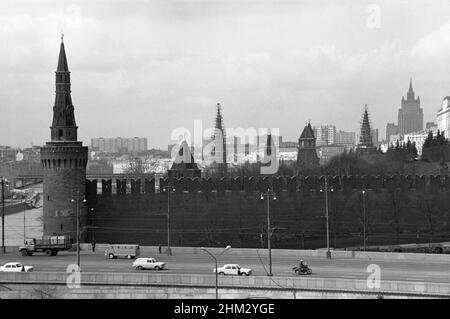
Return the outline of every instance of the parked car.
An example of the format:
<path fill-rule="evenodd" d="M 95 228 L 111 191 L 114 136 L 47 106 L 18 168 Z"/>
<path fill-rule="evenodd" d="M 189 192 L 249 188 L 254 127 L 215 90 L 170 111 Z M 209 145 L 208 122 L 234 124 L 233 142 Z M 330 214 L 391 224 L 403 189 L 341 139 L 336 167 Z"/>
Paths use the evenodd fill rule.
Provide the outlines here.
<path fill-rule="evenodd" d="M 242 268 L 237 264 L 227 264 L 222 267 L 217 269 L 218 274 L 221 275 L 244 275 L 248 276 L 252 274 L 252 270 L 248 268 Z M 214 267 L 213 271 L 216 272 L 216 270 Z"/>
<path fill-rule="evenodd" d="M 152 269 L 157 271 L 160 270 L 164 269 L 166 263 L 162 262 L 157 262 L 155 258 L 137 258 L 133 263 L 133 267 L 139 270 L 148 269 Z"/>
<path fill-rule="evenodd" d="M 105 256 L 106 256 L 111 259 L 121 257 L 130 259 L 135 258 L 140 255 L 140 246 L 138 245 L 116 244 L 113 244 L 108 247 L 105 251 Z"/>
<path fill-rule="evenodd" d="M 32 266 L 24 266 L 20 263 L 16 262 L 9 262 L 11 263 L 7 263 L 2 266 L 0 266 L 0 272 L 29 272 L 33 270 L 35 268 Z"/>

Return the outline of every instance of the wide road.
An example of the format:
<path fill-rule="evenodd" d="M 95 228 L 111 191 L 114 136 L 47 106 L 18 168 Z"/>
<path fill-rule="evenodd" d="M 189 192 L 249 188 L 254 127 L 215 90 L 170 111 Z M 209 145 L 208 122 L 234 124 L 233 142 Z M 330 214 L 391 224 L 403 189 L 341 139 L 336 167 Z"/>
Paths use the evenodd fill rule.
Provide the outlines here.
<path fill-rule="evenodd" d="M 373 258 L 365 260 L 348 258 L 333 259 L 329 260 L 323 257 L 310 257 L 305 259 L 312 269 L 314 273 L 308 277 L 330 278 L 367 279 L 369 273 L 366 272 L 368 264 L 378 264 L 381 269 L 381 280 L 423 282 L 450 283 L 450 265 L 442 261 L 420 261 L 378 260 Z M 153 257 L 166 263 L 167 269 L 162 273 L 191 274 L 213 275 L 214 260 L 208 255 L 201 252 L 197 254 L 183 253 L 175 253 L 171 256 L 156 253 L 150 254 L 145 253 L 140 257 Z M 49 257 L 42 254 L 36 254 L 32 256 L 21 256 L 19 252 L 10 252 L 4 255 L 0 253 L 0 264 L 13 261 L 20 262 L 25 265 L 33 265 L 36 272 L 65 272 L 69 264 L 73 264 L 77 262 L 76 252 L 60 252 L 57 256 Z M 133 260 L 121 259 L 109 259 L 100 251 L 96 253 L 81 251 L 81 270 L 87 272 L 101 272 L 132 273 L 141 272 L 131 267 Z M 234 254 L 230 250 L 219 258 L 219 267 L 226 263 L 237 263 L 242 267 L 251 268 L 254 276 L 266 276 L 268 271 L 268 258 L 264 256 L 245 256 Z M 275 276 L 293 276 L 292 267 L 298 264 L 298 256 L 272 258 L 272 271 Z M 149 270 L 143 270 L 149 273 L 154 272 Z"/>

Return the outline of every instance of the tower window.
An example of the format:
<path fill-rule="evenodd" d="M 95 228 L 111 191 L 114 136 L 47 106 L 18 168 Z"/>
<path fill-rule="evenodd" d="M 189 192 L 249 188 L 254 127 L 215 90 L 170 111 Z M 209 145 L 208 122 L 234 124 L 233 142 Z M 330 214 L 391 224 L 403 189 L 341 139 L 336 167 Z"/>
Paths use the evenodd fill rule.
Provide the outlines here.
<path fill-rule="evenodd" d="M 63 135 L 63 130 L 60 129 L 58 132 L 58 136 L 60 139 Z"/>
<path fill-rule="evenodd" d="M 60 227 L 61 230 L 63 230 L 63 224 L 61 224 Z"/>

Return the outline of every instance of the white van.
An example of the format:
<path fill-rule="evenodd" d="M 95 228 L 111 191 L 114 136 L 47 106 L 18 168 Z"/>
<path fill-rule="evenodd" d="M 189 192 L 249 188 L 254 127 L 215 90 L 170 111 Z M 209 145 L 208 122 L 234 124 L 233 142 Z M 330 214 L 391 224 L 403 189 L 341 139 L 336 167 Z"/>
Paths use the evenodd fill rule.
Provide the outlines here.
<path fill-rule="evenodd" d="M 105 257 L 106 255 L 109 259 L 118 258 L 126 258 L 130 259 L 135 258 L 140 255 L 140 249 L 139 245 L 114 244 L 108 247 L 105 251 Z"/>

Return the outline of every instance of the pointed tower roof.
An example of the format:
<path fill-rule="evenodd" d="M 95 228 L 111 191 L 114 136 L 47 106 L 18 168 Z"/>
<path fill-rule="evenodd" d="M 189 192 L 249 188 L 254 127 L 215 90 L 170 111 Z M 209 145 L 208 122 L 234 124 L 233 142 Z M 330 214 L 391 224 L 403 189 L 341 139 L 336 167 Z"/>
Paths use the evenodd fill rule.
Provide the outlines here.
<path fill-rule="evenodd" d="M 57 72 L 68 72 L 69 70 L 66 55 L 64 46 L 63 37 L 65 35 L 62 35 L 61 38 L 61 42 L 59 56 L 57 68 Z"/>
<path fill-rule="evenodd" d="M 367 103 L 364 108 L 363 119 L 362 119 L 360 135 L 360 141 L 358 145 L 360 147 L 373 147 L 373 141 L 371 135 L 371 130 L 369 117 Z"/>
<path fill-rule="evenodd" d="M 52 141 L 77 141 L 77 129 L 71 95 L 71 87 L 70 76 L 62 35 L 57 69 L 55 73 L 55 84 L 56 88 L 55 95 L 55 103 L 53 109 L 53 119 L 51 129 L 51 135 Z"/>
<path fill-rule="evenodd" d="M 410 83 L 409 88 L 407 94 L 407 100 L 414 100 L 415 96 L 415 93 L 413 89 L 412 82 L 412 76 L 410 79 Z"/>
<path fill-rule="evenodd" d="M 300 137 L 300 139 L 315 139 L 314 132 L 312 128 L 310 123 L 308 123 L 307 127 L 306 125 Z"/>
<path fill-rule="evenodd" d="M 178 153 L 175 158 L 173 163 L 171 167 L 171 170 L 180 170 L 193 169 L 198 170 L 198 167 L 194 159 L 191 149 L 188 144 L 185 137 L 182 141 L 181 141 Z"/>
<path fill-rule="evenodd" d="M 271 130 L 270 128 L 267 136 L 266 147 L 266 153 L 267 155 L 271 155 L 272 153 L 272 143 L 273 145 L 272 138 Z"/>
<path fill-rule="evenodd" d="M 217 103 L 217 112 L 215 122 L 215 128 L 218 129 L 220 129 L 224 134 L 223 116 L 221 112 L 222 111 L 222 107 L 221 107 L 220 103 Z"/>

